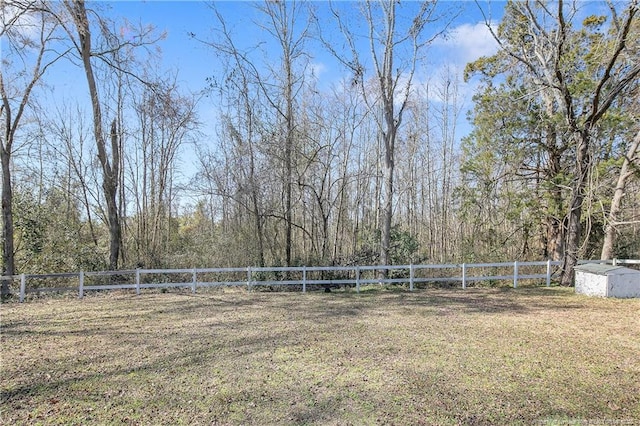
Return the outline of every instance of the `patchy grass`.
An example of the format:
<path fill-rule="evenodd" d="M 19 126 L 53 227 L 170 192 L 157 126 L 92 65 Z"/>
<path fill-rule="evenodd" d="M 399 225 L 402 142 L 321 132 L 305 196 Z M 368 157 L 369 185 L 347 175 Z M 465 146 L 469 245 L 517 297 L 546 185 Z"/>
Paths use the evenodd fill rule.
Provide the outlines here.
<path fill-rule="evenodd" d="M 171 293 L 88 297 L 83 300 L 56 299 L 1 305 L 1 421 L 5 424 L 375 424 L 640 424 L 640 300 L 595 299 L 576 295 L 568 288 L 538 289 L 432 289 L 414 292 L 369 291 L 364 293 L 247 293 L 243 291 L 214 292 L 195 295 Z"/>

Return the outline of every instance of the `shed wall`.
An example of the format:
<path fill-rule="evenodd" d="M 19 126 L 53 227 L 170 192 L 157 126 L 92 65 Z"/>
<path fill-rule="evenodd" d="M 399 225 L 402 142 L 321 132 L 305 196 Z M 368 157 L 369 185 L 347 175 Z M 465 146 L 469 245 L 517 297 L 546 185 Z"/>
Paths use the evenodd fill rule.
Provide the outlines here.
<path fill-rule="evenodd" d="M 609 277 L 608 290 L 608 297 L 631 298 L 640 297 L 640 274 L 633 270 L 631 273 L 612 276 Z"/>
<path fill-rule="evenodd" d="M 606 297 L 608 288 L 608 277 L 605 275 L 598 275 L 583 271 L 576 270 L 575 275 L 575 292 L 581 294 L 592 296 L 599 296 Z"/>

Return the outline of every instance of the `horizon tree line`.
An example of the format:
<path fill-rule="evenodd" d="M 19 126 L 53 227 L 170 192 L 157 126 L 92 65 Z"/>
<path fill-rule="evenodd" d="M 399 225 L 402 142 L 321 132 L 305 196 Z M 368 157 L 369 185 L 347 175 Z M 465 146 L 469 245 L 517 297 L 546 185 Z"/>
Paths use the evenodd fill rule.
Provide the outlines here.
<path fill-rule="evenodd" d="M 563 260 L 560 283 L 571 285 L 572 267 L 580 257 L 639 257 L 640 245 L 638 78 L 640 74 L 638 4 L 603 3 L 610 8 L 600 15 L 584 15 L 578 2 L 508 1 L 501 24 L 485 23 L 499 46 L 497 53 L 468 64 L 464 78 L 480 81 L 469 118 L 474 130 L 459 143 L 457 123 L 463 112 L 459 77 L 450 69 L 424 83 L 415 76 L 428 65 L 430 43 L 447 32 L 452 18 L 435 2 L 401 4 L 391 1 L 321 6 L 300 2 L 267 2 L 254 5 L 262 33 L 278 54 L 260 45 L 245 47 L 214 3 L 210 11 L 216 32 L 191 37 L 209 47 L 214 70 L 205 97 L 182 90 L 175 75 L 164 73 L 154 48 L 165 35 L 151 26 L 128 27 L 135 37 L 117 30 L 123 23 L 106 17 L 97 5 L 71 0 L 60 3 L 15 1 L 4 7 L 2 36 L 7 47 L 0 76 L 2 124 L 2 274 L 145 266 L 156 267 L 379 264 L 542 259 Z M 55 108 L 43 107 L 49 68 L 73 60 L 85 76 L 86 100 L 60 99 Z M 311 49 L 321 46 L 344 67 L 345 78 L 323 90 L 313 69 Z M 216 135 L 204 135 L 196 105 L 208 99 L 216 105 Z M 196 169 L 188 182 L 181 171 L 188 162 Z M 356 15 L 364 25 L 355 29 Z"/>

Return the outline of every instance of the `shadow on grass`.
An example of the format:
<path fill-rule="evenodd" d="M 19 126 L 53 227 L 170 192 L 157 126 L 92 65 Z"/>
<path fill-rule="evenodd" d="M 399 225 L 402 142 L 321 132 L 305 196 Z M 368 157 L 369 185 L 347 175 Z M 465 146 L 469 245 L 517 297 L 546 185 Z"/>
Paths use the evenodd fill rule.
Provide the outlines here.
<path fill-rule="evenodd" d="M 472 313 L 477 314 L 494 314 L 503 313 L 526 314 L 539 311 L 562 311 L 580 309 L 588 305 L 588 300 L 576 296 L 572 288 L 556 287 L 533 287 L 513 289 L 509 287 L 487 288 L 450 288 L 420 289 L 411 292 L 400 286 L 388 287 L 379 287 L 372 286 L 359 293 L 350 288 L 344 291 L 296 293 L 261 292 L 238 295 L 228 294 L 223 296 L 209 295 L 183 295 L 188 301 L 174 305 L 169 310 L 165 307 L 157 312 L 189 313 L 199 312 L 206 316 L 209 308 L 251 308 L 262 309 L 275 307 L 292 312 L 299 312 L 303 317 L 325 322 L 348 320 L 366 314 L 369 310 L 392 309 L 426 309 L 425 313 L 436 316 Z"/>
<path fill-rule="evenodd" d="M 521 289 L 503 288 L 441 289 L 429 289 L 412 291 L 396 291 L 369 289 L 365 292 L 336 292 L 328 294 L 310 294 L 316 303 L 312 306 L 295 307 L 295 309 L 306 309 L 321 318 L 357 316 L 370 309 L 426 309 L 426 313 L 437 315 L 447 314 L 484 313 L 488 314 L 503 313 L 526 314 L 537 311 L 579 309 L 585 307 L 585 300 L 576 299 L 572 289 L 554 287 L 550 288 L 525 288 Z"/>
<path fill-rule="evenodd" d="M 609 302 L 602 303 L 575 296 L 571 289 L 430 289 L 414 291 L 385 291 L 314 293 L 252 293 L 153 295 L 117 300 L 72 301 L 60 311 L 51 305 L 24 318 L 18 308 L 8 321 L 9 357 L 20 359 L 23 350 L 32 350 L 29 361 L 8 368 L 0 389 L 3 411 L 12 411 L 25 420 L 32 410 L 48 409 L 50 399 L 61 398 L 71 402 L 66 423 L 96 423 L 78 418 L 79 405 L 94 404 L 98 421 L 109 422 L 111 403 L 121 412 L 140 408 L 143 422 L 171 424 L 199 416 L 200 424 L 214 424 L 217 418 L 224 424 L 345 424 L 351 423 L 416 424 L 433 413 L 427 424 L 530 424 L 541 416 L 586 414 L 602 411 L 602 405 L 593 405 L 583 395 L 594 395 L 605 385 L 614 398 L 629 394 L 627 406 L 637 401 L 632 368 L 624 367 L 614 380 L 606 378 L 611 371 L 591 359 L 593 336 L 570 342 L 565 356 L 573 357 L 560 369 L 549 355 L 562 354 L 548 338 L 555 336 L 541 327 L 540 335 L 520 336 L 531 324 L 542 325 L 539 313 L 604 305 L 614 318 L 618 314 Z M 486 330 L 495 333 L 478 335 L 473 327 L 459 326 L 455 317 L 468 314 L 487 315 Z M 498 313 L 510 321 L 512 314 L 531 314 L 510 336 L 490 315 Z M 555 390 L 576 389 L 569 397 L 576 410 L 553 408 Z M 625 345 L 634 337 L 618 332 L 625 343 L 617 348 L 628 359 L 634 355 Z M 66 353 L 64 336 L 78 346 Z M 608 344 L 600 350 L 606 355 L 616 354 Z M 587 355 L 574 351 L 578 345 L 589 349 Z M 411 332 L 393 334 L 405 324 Z M 181 409 L 190 409 L 192 414 L 179 414 Z M 452 315 L 444 321 L 436 321 L 442 315 Z M 543 348 L 536 350 L 529 337 Z M 166 417 L 154 420 L 159 411 Z M 65 423 L 60 417 L 48 421 Z M 580 378 L 589 373 L 591 381 Z M 571 373 L 556 377 L 566 369 Z M 566 324 L 563 316 L 557 324 Z"/>
<path fill-rule="evenodd" d="M 295 336 L 271 330 L 269 334 L 238 336 L 229 340 L 218 340 L 209 328 L 189 335 L 167 335 L 165 339 L 174 341 L 172 349 L 165 347 L 157 332 L 141 332 L 134 330 L 129 332 L 113 331 L 117 328 L 82 329 L 66 333 L 67 334 L 95 337 L 99 334 L 111 337 L 112 343 L 106 352 L 96 358 L 94 354 L 85 358 L 82 351 L 67 357 L 60 358 L 47 368 L 50 376 L 62 376 L 56 379 L 43 378 L 35 365 L 33 371 L 26 370 L 21 372 L 23 376 L 32 378 L 30 382 L 11 388 L 2 387 L 0 391 L 0 405 L 5 406 L 13 401 L 36 396 L 44 398 L 53 398 L 62 394 L 73 384 L 88 383 L 96 380 L 109 382 L 119 377 L 124 378 L 133 373 L 144 373 L 170 376 L 164 379 L 171 380 L 170 371 L 186 371 L 204 364 L 215 367 L 221 354 L 225 360 L 229 357 L 242 358 L 264 352 L 274 352 L 274 341 L 284 345 L 296 345 Z M 143 352 L 150 355 L 142 363 L 134 357 L 135 353 L 128 352 L 135 347 L 137 352 Z M 125 365 L 108 365 L 113 360 L 117 360 Z M 55 336 L 65 334 L 61 333 L 52 334 Z M 41 333 L 48 336 L 52 333 Z"/>

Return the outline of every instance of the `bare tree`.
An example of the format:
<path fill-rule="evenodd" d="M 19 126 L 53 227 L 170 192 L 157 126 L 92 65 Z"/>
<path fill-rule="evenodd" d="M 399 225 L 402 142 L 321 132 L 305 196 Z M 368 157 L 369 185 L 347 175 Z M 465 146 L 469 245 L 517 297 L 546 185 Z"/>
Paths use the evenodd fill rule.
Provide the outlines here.
<path fill-rule="evenodd" d="M 367 22 L 368 32 L 367 38 L 372 62 L 372 77 L 375 82 L 376 91 L 369 91 L 367 66 L 360 56 L 356 34 L 341 17 L 339 11 L 333 9 L 333 13 L 350 51 L 348 57 L 337 51 L 323 34 L 324 43 L 338 60 L 353 72 L 353 83 L 361 88 L 363 98 L 374 114 L 378 130 L 378 136 L 383 147 L 382 154 L 382 176 L 383 188 L 380 194 L 381 222 L 380 256 L 379 263 L 386 266 L 389 262 L 390 239 L 393 215 L 395 155 L 396 140 L 413 87 L 414 76 L 418 65 L 421 61 L 424 48 L 439 34 L 427 40 L 424 35 L 427 25 L 435 21 L 435 2 L 409 3 L 408 8 L 418 8 L 409 16 L 398 16 L 403 7 L 393 0 L 375 2 L 368 1 L 362 5 L 362 13 Z M 402 49 L 409 53 L 402 58 L 399 54 Z"/>
<path fill-rule="evenodd" d="M 92 153 L 87 144 L 91 141 L 90 130 L 85 123 L 86 113 L 77 103 L 74 107 L 64 105 L 56 110 L 56 113 L 48 116 L 48 121 L 44 124 L 50 138 L 49 142 L 57 157 L 65 160 L 69 180 L 77 183 L 68 185 L 67 192 L 71 195 L 71 187 L 76 187 L 79 192 L 76 196 L 82 205 L 91 240 L 96 250 L 100 247 L 92 210 L 99 198 L 96 188 L 95 173 L 90 160 Z"/>
<path fill-rule="evenodd" d="M 270 153 L 281 179 L 281 208 L 279 212 L 273 211 L 267 216 L 284 222 L 285 231 L 284 246 L 284 264 L 290 265 L 294 256 L 293 249 L 293 229 L 301 227 L 294 223 L 293 215 L 294 207 L 294 176 L 296 145 L 298 141 L 296 109 L 296 100 L 304 84 L 306 66 L 304 44 L 308 37 L 307 25 L 300 21 L 306 6 L 298 2 L 274 2 L 269 1 L 255 5 L 264 20 L 256 24 L 277 43 L 280 60 L 261 64 L 250 54 L 250 49 L 246 52 L 238 47 L 221 14 L 214 9 L 220 28 L 217 39 L 213 41 L 203 41 L 230 62 L 232 77 L 237 80 L 230 85 L 239 84 L 245 89 L 257 90 L 260 94 L 259 98 L 266 114 L 272 114 L 272 121 L 275 125 L 269 130 L 272 141 L 266 141 L 270 146 Z M 245 133 L 247 129 L 243 129 L 240 134 Z M 248 118 L 245 107 L 244 115 Z"/>
<path fill-rule="evenodd" d="M 257 239 L 257 261 L 259 266 L 265 266 L 265 246 L 264 225 L 267 209 L 263 206 L 265 197 L 263 179 L 259 172 L 261 166 L 259 145 L 264 131 L 261 103 L 264 102 L 259 73 L 245 52 L 236 46 L 233 36 L 220 12 L 213 9 L 220 26 L 217 40 L 205 43 L 218 52 L 224 65 L 224 84 L 217 85 L 216 88 L 224 99 L 221 103 L 224 109 L 221 115 L 222 126 L 221 131 L 221 139 L 223 146 L 216 148 L 225 154 L 224 162 L 233 168 L 227 172 L 237 174 L 232 178 L 237 186 L 236 190 L 230 190 L 225 184 L 215 190 L 217 194 L 229 199 L 246 209 L 251 216 Z M 208 170 L 214 165 L 209 161 L 203 161 L 203 174 L 208 180 L 223 183 L 226 179 L 212 178 L 218 174 L 215 170 Z M 207 156 L 202 156 L 201 160 L 207 159 Z"/>
<path fill-rule="evenodd" d="M 103 51 L 95 51 L 92 46 L 92 30 L 84 0 L 65 0 L 63 3 L 66 10 L 70 15 L 73 28 L 69 25 L 62 14 L 57 16 L 59 22 L 65 29 L 72 41 L 83 66 L 90 96 L 93 115 L 93 131 L 96 144 L 98 157 L 102 171 L 102 186 L 107 207 L 107 220 L 110 238 L 109 265 L 110 269 L 117 269 L 122 253 L 122 229 L 120 217 L 120 204 L 118 200 L 118 188 L 121 178 L 121 130 L 117 126 L 117 116 L 112 119 L 109 134 L 105 133 L 103 126 L 103 107 L 94 70 L 93 59 L 99 59 L 108 66 L 123 72 L 142 81 L 138 76 L 123 69 L 117 57 L 118 53 L 128 51 L 134 48 L 154 43 L 164 35 L 153 38 L 153 27 L 148 27 L 141 30 L 140 37 L 135 37 L 139 41 L 121 40 L 114 33 L 109 31 L 107 23 L 99 18 L 99 26 L 106 45 Z"/>
<path fill-rule="evenodd" d="M 189 135 L 197 126 L 195 107 L 196 103 L 193 98 L 181 94 L 174 79 L 167 82 L 159 82 L 154 86 L 162 90 L 151 90 L 146 87 L 142 87 L 142 93 L 136 94 L 133 100 L 138 126 L 132 138 L 135 145 L 135 153 L 130 153 L 132 163 L 130 169 L 132 188 L 136 202 L 136 245 L 138 253 L 138 261 L 153 266 L 158 266 L 162 254 L 167 254 L 170 237 L 172 210 L 174 202 L 174 182 L 179 154 L 183 146 L 188 140 Z"/>
<path fill-rule="evenodd" d="M 285 225 L 285 265 L 291 265 L 293 255 L 292 251 L 293 243 L 293 191 L 294 161 L 297 121 L 295 100 L 304 85 L 305 69 L 306 64 L 302 61 L 302 70 L 299 65 L 306 55 L 304 45 L 308 35 L 308 27 L 304 26 L 299 29 L 301 15 L 304 10 L 304 3 L 292 1 L 288 2 L 274 2 L 266 1 L 259 8 L 267 18 L 268 24 L 262 26 L 279 44 L 281 56 L 280 66 L 271 70 L 271 78 L 281 82 L 275 93 L 269 88 L 266 80 L 260 80 L 260 86 L 264 93 L 267 101 L 276 112 L 278 119 L 282 124 L 280 133 L 284 149 L 282 161 L 283 165 L 284 203 L 283 209 Z"/>
<path fill-rule="evenodd" d="M 120 250 L 122 239 L 117 200 L 118 169 L 120 162 L 119 155 L 120 151 L 119 146 L 118 131 L 115 118 L 112 122 L 110 135 L 111 143 L 111 159 L 108 153 L 107 143 L 103 129 L 103 117 L 101 101 L 98 92 L 98 88 L 91 59 L 93 55 L 92 48 L 92 33 L 84 1 L 65 1 L 64 3 L 71 16 L 74 25 L 76 40 L 71 29 L 68 29 L 70 35 L 74 40 L 75 45 L 83 65 L 90 95 L 93 115 L 93 132 L 96 144 L 98 158 L 102 167 L 103 179 L 102 186 L 107 206 L 110 241 L 109 268 L 113 270 L 117 269 L 120 256 Z"/>
<path fill-rule="evenodd" d="M 0 38 L 7 40 L 0 70 L 0 94 L 2 98 L 0 109 L 2 116 L 2 138 L 0 146 L 0 160 L 2 168 L 2 242 L 3 248 L 2 275 L 11 275 L 15 274 L 14 245 L 14 230 L 12 206 L 13 201 L 11 167 L 11 158 L 21 122 L 30 104 L 33 91 L 49 67 L 67 52 L 52 53 L 48 46 L 56 39 L 58 26 L 48 16 L 45 2 L 35 1 L 11 1 L 2 5 L 1 11 L 2 27 L 0 31 Z M 3 280 L 1 291 L 3 297 L 9 293 L 8 282 Z"/>

